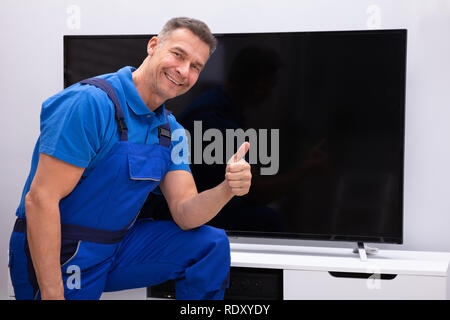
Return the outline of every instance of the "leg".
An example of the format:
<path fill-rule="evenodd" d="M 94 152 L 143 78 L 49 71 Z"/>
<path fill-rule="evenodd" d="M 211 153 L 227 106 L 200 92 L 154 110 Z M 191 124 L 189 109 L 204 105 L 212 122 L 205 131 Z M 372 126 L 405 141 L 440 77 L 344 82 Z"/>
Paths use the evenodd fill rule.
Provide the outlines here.
<path fill-rule="evenodd" d="M 61 264 L 62 280 L 64 287 L 64 294 L 66 299 L 99 299 L 103 291 L 107 275 L 111 265 L 113 256 L 118 244 L 107 245 L 78 241 L 67 241 L 62 238 L 61 245 Z M 10 258 L 9 265 L 11 278 L 15 294 L 15 298 L 19 300 L 26 299 L 40 299 L 41 297 L 30 255 L 28 247 L 25 233 L 13 232 L 10 242 Z"/>
<path fill-rule="evenodd" d="M 113 291 L 150 286 L 172 279 L 176 279 L 176 299 L 222 299 L 227 283 L 230 264 L 230 252 L 228 238 L 223 230 L 207 226 L 203 226 L 189 231 L 183 231 L 171 221 L 140 220 L 132 227 L 127 235 L 123 240 L 114 260 L 113 264 L 108 275 L 104 291 Z"/>
<path fill-rule="evenodd" d="M 14 290 L 15 300 L 30 300 L 35 299 L 37 291 L 37 285 L 30 276 L 29 262 L 25 253 L 25 244 L 26 238 L 25 233 L 13 232 L 11 236 L 9 250 L 9 268 L 11 280 Z"/>

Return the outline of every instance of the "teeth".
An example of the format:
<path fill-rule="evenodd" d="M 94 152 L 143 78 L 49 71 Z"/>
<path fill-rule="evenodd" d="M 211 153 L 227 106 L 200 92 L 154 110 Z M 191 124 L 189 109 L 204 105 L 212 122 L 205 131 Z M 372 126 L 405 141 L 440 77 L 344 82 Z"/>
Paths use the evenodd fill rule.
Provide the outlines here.
<path fill-rule="evenodd" d="M 179 86 L 182 85 L 178 83 L 172 78 L 167 74 L 166 73 L 167 78 L 174 83 Z"/>

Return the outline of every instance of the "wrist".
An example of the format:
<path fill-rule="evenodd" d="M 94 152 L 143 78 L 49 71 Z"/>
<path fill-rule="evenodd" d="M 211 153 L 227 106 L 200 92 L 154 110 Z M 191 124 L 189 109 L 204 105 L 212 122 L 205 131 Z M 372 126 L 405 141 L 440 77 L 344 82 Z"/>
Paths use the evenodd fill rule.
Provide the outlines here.
<path fill-rule="evenodd" d="M 50 292 L 46 291 L 48 292 L 41 292 L 41 300 L 65 300 L 65 297 L 63 291 L 62 293 L 58 293 Z"/>
<path fill-rule="evenodd" d="M 48 287 L 40 289 L 41 297 L 42 300 L 64 300 L 64 287 L 62 285 L 55 287 Z"/>
<path fill-rule="evenodd" d="M 227 201 L 231 200 L 233 198 L 234 194 L 233 194 L 231 189 L 228 185 L 228 183 L 226 179 L 218 186 L 220 187 L 223 194 Z"/>

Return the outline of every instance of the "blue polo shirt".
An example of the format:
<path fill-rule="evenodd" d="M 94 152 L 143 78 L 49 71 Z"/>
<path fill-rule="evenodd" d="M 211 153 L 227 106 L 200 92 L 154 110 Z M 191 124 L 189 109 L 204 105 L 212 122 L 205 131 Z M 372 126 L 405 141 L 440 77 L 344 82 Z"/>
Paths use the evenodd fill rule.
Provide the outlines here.
<path fill-rule="evenodd" d="M 101 160 L 110 153 L 113 147 L 120 139 L 115 116 L 114 104 L 103 91 L 96 87 L 77 83 L 49 98 L 43 102 L 40 119 L 40 135 L 37 141 L 33 152 L 30 172 L 24 187 L 20 203 L 16 215 L 20 217 L 25 217 L 24 197 L 28 192 L 36 171 L 40 153 L 44 153 L 71 164 L 85 169 L 80 182 L 85 179 Z M 158 126 L 166 122 L 164 104 L 157 108 L 154 112 L 150 111 L 140 97 L 134 84 L 132 78 L 133 67 L 125 67 L 114 73 L 99 76 L 105 79 L 114 87 L 122 109 L 128 129 L 128 141 L 141 144 L 159 144 L 158 133 Z M 187 139 L 182 126 L 178 123 L 173 115 L 169 115 L 168 119 L 172 132 L 177 131 L 176 140 L 172 139 L 171 146 L 172 151 L 176 145 L 180 158 L 173 159 L 168 171 L 179 170 L 185 170 L 191 172 L 187 161 L 179 161 L 188 157 Z M 153 192 L 160 193 L 159 187 Z M 181 148 L 179 143 L 183 144 Z"/>

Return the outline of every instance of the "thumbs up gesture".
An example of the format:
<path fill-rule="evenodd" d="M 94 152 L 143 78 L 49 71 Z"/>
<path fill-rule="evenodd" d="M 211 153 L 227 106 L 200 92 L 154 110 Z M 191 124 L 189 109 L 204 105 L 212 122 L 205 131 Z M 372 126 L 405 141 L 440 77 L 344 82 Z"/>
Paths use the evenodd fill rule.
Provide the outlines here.
<path fill-rule="evenodd" d="M 225 177 L 226 183 L 229 189 L 233 195 L 241 196 L 247 194 L 250 188 L 252 175 L 250 169 L 250 164 L 244 160 L 244 155 L 248 152 L 250 145 L 248 142 L 244 142 L 240 147 L 236 153 L 231 157 L 227 164 Z"/>

